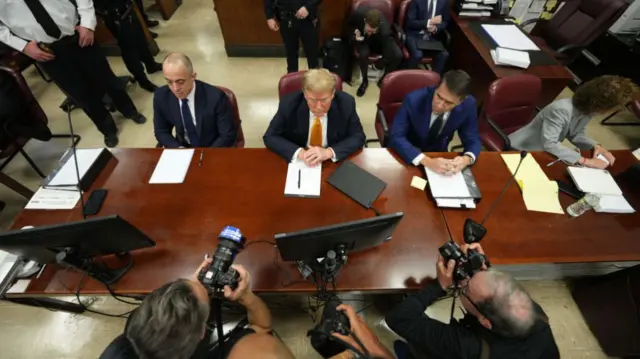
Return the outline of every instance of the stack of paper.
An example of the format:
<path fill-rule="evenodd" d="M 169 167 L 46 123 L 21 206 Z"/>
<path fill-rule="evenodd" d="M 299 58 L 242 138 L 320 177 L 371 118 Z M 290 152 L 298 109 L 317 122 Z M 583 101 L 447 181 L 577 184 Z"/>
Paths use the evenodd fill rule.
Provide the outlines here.
<path fill-rule="evenodd" d="M 149 184 L 170 184 L 183 183 L 194 153 L 194 149 L 164 149 L 162 154 L 150 179 Z"/>
<path fill-rule="evenodd" d="M 594 208 L 596 212 L 607 213 L 634 213 L 635 211 L 624 197 L 621 189 L 611 174 L 606 170 L 582 167 L 572 166 L 567 168 L 570 175 L 579 190 L 585 193 L 590 193 L 598 195 L 599 199 L 598 205 Z"/>
<path fill-rule="evenodd" d="M 439 207 L 468 208 L 475 208 L 475 204 L 463 175 L 462 171 L 450 176 L 439 174 L 425 167 L 424 169 L 430 189 L 431 193 Z"/>
<path fill-rule="evenodd" d="M 531 211 L 562 214 L 564 213 L 559 201 L 559 192 L 557 182 L 549 180 L 531 154 L 527 154 L 522 163 L 515 178 L 521 187 L 526 208 Z M 502 158 L 510 171 L 513 175 L 521 158 L 520 154 L 501 154 Z"/>
<path fill-rule="evenodd" d="M 285 196 L 318 198 L 320 195 L 322 172 L 322 166 L 309 167 L 303 161 L 294 161 L 288 165 L 287 175 L 284 192 Z"/>
<path fill-rule="evenodd" d="M 594 208 L 596 212 L 603 213 L 634 213 L 635 211 L 623 196 L 611 195 L 600 195 L 599 198 L 598 205 Z"/>
<path fill-rule="evenodd" d="M 530 66 L 530 61 L 529 52 L 514 50 L 498 47 L 494 50 L 491 50 L 490 53 L 495 64 L 500 65 L 513 66 L 525 69 Z"/>
<path fill-rule="evenodd" d="M 540 51 L 539 47 L 515 25 L 511 24 L 502 24 L 498 25 L 492 24 L 483 24 L 482 27 L 491 37 L 497 45 L 499 47 L 516 50 L 527 51 Z"/>
<path fill-rule="evenodd" d="M 75 190 L 77 187 L 78 181 L 78 177 L 82 178 L 85 174 L 98 158 L 102 152 L 107 150 L 104 148 L 97 148 L 93 149 L 79 149 L 75 150 L 75 154 L 77 159 L 77 170 L 76 167 L 76 161 L 74 158 L 74 151 L 68 151 L 63 155 L 60 161 L 63 165 L 51 173 L 44 182 L 45 182 L 47 187 L 55 187 L 60 189 Z"/>
<path fill-rule="evenodd" d="M 456 0 L 455 7 L 454 7 L 460 17 L 491 17 L 491 11 L 496 7 L 497 0 Z"/>
<path fill-rule="evenodd" d="M 46 188 L 40 187 L 31 198 L 25 208 L 26 209 L 46 209 L 50 210 L 57 209 L 73 209 L 80 198 L 80 193 L 77 189 L 55 188 Z"/>

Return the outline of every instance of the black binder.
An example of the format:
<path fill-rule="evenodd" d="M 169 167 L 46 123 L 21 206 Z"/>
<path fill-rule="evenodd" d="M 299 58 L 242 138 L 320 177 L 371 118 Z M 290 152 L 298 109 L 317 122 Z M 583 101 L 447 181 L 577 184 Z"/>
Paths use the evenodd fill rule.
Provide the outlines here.
<path fill-rule="evenodd" d="M 371 208 L 372 203 L 376 200 L 382 191 L 386 188 L 387 184 L 383 181 L 375 176 L 364 170 L 352 162 L 347 160 L 327 179 L 330 184 L 360 204 L 367 208 Z"/>

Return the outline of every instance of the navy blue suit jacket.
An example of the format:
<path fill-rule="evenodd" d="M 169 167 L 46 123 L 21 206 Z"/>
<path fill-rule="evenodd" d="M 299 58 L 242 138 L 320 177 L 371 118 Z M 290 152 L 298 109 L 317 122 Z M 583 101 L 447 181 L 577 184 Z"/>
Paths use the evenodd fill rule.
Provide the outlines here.
<path fill-rule="evenodd" d="M 405 24 L 405 31 L 408 36 L 413 36 L 418 37 L 421 30 L 427 31 L 427 21 L 432 17 L 428 10 L 429 0 L 412 0 L 408 7 Z M 448 26 L 449 18 L 449 0 L 433 0 L 437 1 L 435 13 L 435 16 L 442 15 L 442 23 L 436 26 L 437 30 L 436 35 Z"/>
<path fill-rule="evenodd" d="M 289 162 L 297 150 L 306 147 L 309 135 L 310 110 L 301 90 L 283 97 L 280 101 L 278 110 L 263 137 L 265 146 Z M 336 91 L 327 115 L 327 145 L 332 148 L 338 160 L 342 160 L 364 146 L 365 136 L 355 105 L 355 99 L 350 95 L 341 91 Z"/>
<path fill-rule="evenodd" d="M 195 80 L 195 103 L 196 129 L 198 133 L 200 147 L 233 147 L 238 133 L 234 123 L 234 114 L 226 94 L 214 86 Z M 185 140 L 185 131 L 179 101 L 166 85 L 157 89 L 154 94 L 153 104 L 154 108 L 154 130 L 156 138 L 161 146 L 167 148 L 175 148 L 188 145 Z M 173 135 L 174 127 L 176 135 Z"/>
<path fill-rule="evenodd" d="M 395 116 L 390 133 L 389 147 L 399 154 L 404 161 L 409 164 L 422 152 L 448 152 L 448 145 L 452 139 L 455 131 L 457 131 L 464 146 L 464 152 L 471 152 L 478 158 L 481 147 L 478 127 L 476 102 L 473 97 L 469 96 L 451 111 L 435 143 L 427 143 L 432 111 L 432 101 L 436 88 L 428 87 L 411 92 L 405 97 L 402 105 Z"/>

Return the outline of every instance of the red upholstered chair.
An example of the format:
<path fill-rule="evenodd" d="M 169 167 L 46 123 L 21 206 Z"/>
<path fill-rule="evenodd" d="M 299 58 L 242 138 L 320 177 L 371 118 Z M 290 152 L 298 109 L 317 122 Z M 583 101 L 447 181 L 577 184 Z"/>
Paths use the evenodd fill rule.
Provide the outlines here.
<path fill-rule="evenodd" d="M 379 10 L 383 14 L 391 28 L 392 33 L 397 33 L 400 31 L 394 21 L 394 8 L 392 0 L 353 0 L 351 10 L 349 17 L 359 6 L 365 6 Z M 374 64 L 382 58 L 382 54 L 375 54 L 373 53 L 369 56 L 368 61 L 370 64 Z M 358 59 L 357 47 L 354 46 L 353 51 L 353 56 Z"/>
<path fill-rule="evenodd" d="M 244 148 L 245 144 L 245 140 L 243 132 L 241 123 L 242 123 L 240 116 L 239 111 L 237 100 L 235 94 L 229 89 L 225 87 L 220 86 L 216 86 L 217 88 L 225 93 L 228 99 L 233 110 L 234 118 L 234 124 L 237 130 L 237 135 L 234 147 L 239 148 Z"/>
<path fill-rule="evenodd" d="M 536 24 L 531 33 L 533 39 L 539 46 L 548 48 L 562 64 L 568 64 L 578 57 L 581 50 L 607 31 L 626 9 L 628 5 L 625 0 L 573 0 L 565 2 L 563 6 L 550 20 L 532 19 L 521 23 L 522 27 L 534 23 Z"/>
<path fill-rule="evenodd" d="M 367 143 L 375 142 L 379 142 L 382 147 L 386 147 L 389 134 L 389 130 L 392 125 L 394 118 L 406 95 L 415 90 L 426 87 L 438 86 L 441 77 L 435 72 L 424 70 L 399 70 L 388 74 L 382 81 L 377 108 L 377 113 L 375 121 L 375 128 L 378 139 L 367 140 Z"/>
<path fill-rule="evenodd" d="M 281 77 L 278 84 L 278 93 L 280 98 L 288 94 L 302 89 L 302 84 L 304 73 L 307 71 L 297 71 L 299 72 L 289 73 Z M 342 82 L 341 78 L 337 74 L 333 74 L 336 80 L 336 90 L 342 91 Z"/>
<path fill-rule="evenodd" d="M 640 93 L 634 97 L 635 98 L 626 105 L 626 109 L 636 116 L 639 121 L 637 122 L 628 122 L 624 121 L 618 122 L 611 122 L 610 120 L 622 110 L 615 112 L 603 119 L 600 123 L 605 126 L 640 126 Z"/>
<path fill-rule="evenodd" d="M 533 75 L 523 74 L 506 77 L 496 80 L 490 85 L 478 119 L 481 142 L 485 148 L 491 151 L 501 151 L 510 149 L 510 143 L 507 136 L 526 125 L 533 119 L 537 112 L 536 104 L 538 103 L 542 88 L 541 79 Z"/>

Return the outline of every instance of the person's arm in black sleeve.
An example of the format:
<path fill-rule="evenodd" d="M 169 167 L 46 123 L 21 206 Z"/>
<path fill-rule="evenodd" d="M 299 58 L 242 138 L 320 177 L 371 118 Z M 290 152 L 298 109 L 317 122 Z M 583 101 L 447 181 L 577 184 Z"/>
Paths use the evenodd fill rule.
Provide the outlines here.
<path fill-rule="evenodd" d="M 309 13 L 313 15 L 317 15 L 317 9 L 320 4 L 321 4 L 322 0 L 307 0 L 304 6 L 306 7 Z"/>
<path fill-rule="evenodd" d="M 274 8 L 274 0 L 263 0 L 264 3 L 265 13 L 267 19 L 271 19 L 275 17 Z"/>
<path fill-rule="evenodd" d="M 386 317 L 386 323 L 393 331 L 405 339 L 408 343 L 430 355 L 451 359 L 460 358 L 479 358 L 481 347 L 480 341 L 471 332 L 457 324 L 446 324 L 431 318 L 424 313 L 427 307 L 446 294 L 437 281 L 433 281 L 417 293 L 409 295 L 405 300 L 394 308 Z"/>

